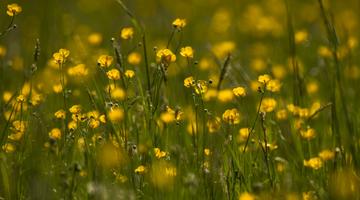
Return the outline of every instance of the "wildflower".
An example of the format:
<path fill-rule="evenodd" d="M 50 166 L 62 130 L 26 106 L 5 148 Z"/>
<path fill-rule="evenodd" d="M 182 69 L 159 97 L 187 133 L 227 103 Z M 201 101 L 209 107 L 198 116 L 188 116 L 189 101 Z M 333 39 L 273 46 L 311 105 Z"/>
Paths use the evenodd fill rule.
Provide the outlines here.
<path fill-rule="evenodd" d="M 204 93 L 203 97 L 204 101 L 208 101 L 214 98 L 218 97 L 218 91 L 215 89 L 211 88 L 209 89 Z"/>
<path fill-rule="evenodd" d="M 62 134 L 61 133 L 60 129 L 56 128 L 53 128 L 49 133 L 49 137 L 56 140 L 60 139 Z"/>
<path fill-rule="evenodd" d="M 81 105 L 72 105 L 74 106 L 70 107 L 69 111 L 71 112 L 69 113 L 75 114 L 79 114 L 81 111 Z"/>
<path fill-rule="evenodd" d="M 276 79 L 280 79 L 280 80 L 284 78 L 286 76 L 287 72 L 284 66 L 282 65 L 276 65 L 272 66 L 271 70 L 272 74 Z"/>
<path fill-rule="evenodd" d="M 271 77 L 267 74 L 263 74 L 265 75 L 260 75 L 258 78 L 258 82 L 262 83 L 263 84 L 267 84 L 271 79 Z"/>
<path fill-rule="evenodd" d="M 182 119 L 181 118 L 183 114 L 184 113 L 179 110 L 177 110 L 175 111 L 168 106 L 166 107 L 166 112 L 161 113 L 160 118 L 164 123 L 170 123 L 174 121 L 178 121 Z"/>
<path fill-rule="evenodd" d="M 174 167 L 165 167 L 165 175 L 168 176 L 173 177 L 177 176 L 177 169 Z"/>
<path fill-rule="evenodd" d="M 157 61 L 168 65 L 169 64 L 176 61 L 176 55 L 172 53 L 172 51 L 168 49 L 162 49 L 158 51 L 157 51 L 156 55 L 157 59 Z"/>
<path fill-rule="evenodd" d="M 250 64 L 250 66 L 254 71 L 259 72 L 264 71 L 266 69 L 267 65 L 267 64 L 264 60 L 260 58 L 255 58 L 257 59 L 253 59 Z"/>
<path fill-rule="evenodd" d="M 204 150 L 204 154 L 207 156 L 209 156 L 211 153 L 210 149 L 206 148 Z"/>
<path fill-rule="evenodd" d="M 88 70 L 84 64 L 81 64 L 77 65 L 68 69 L 68 74 L 71 76 L 79 76 L 79 77 L 83 76 L 87 76 L 88 74 Z"/>
<path fill-rule="evenodd" d="M 14 16 L 22 12 L 22 9 L 18 4 L 15 3 L 7 5 L 7 15 L 12 16 Z"/>
<path fill-rule="evenodd" d="M 239 131 L 239 141 L 242 142 L 247 140 L 250 134 L 250 129 L 248 128 L 241 128 Z"/>
<path fill-rule="evenodd" d="M 131 78 L 135 76 L 135 72 L 132 70 L 126 70 L 125 73 L 124 73 L 127 78 Z"/>
<path fill-rule="evenodd" d="M 20 95 L 16 97 L 16 101 L 19 103 L 21 103 L 25 101 L 25 96 L 22 94 L 20 94 Z"/>
<path fill-rule="evenodd" d="M 104 115 L 100 115 L 99 120 L 101 123 L 106 123 L 106 116 Z"/>
<path fill-rule="evenodd" d="M 113 57 L 108 55 L 101 55 L 98 59 L 97 61 L 99 66 L 100 65 L 102 67 L 108 67 L 112 64 L 113 60 Z"/>
<path fill-rule="evenodd" d="M 157 158 L 159 159 L 164 157 L 168 154 L 164 151 L 162 151 L 158 148 L 154 148 L 154 152 L 156 157 Z"/>
<path fill-rule="evenodd" d="M 326 58 L 330 58 L 332 56 L 332 52 L 331 51 L 328 47 L 324 46 L 320 46 L 318 49 L 318 51 L 317 51 L 320 56 Z"/>
<path fill-rule="evenodd" d="M 140 64 L 141 60 L 141 55 L 137 52 L 133 52 L 129 54 L 127 58 L 128 63 L 132 65 L 136 65 Z"/>
<path fill-rule="evenodd" d="M 281 87 L 281 85 L 280 81 L 275 79 L 276 80 L 271 80 L 267 83 L 266 88 L 268 90 L 272 92 L 279 92 Z"/>
<path fill-rule="evenodd" d="M 194 76 L 190 76 L 184 79 L 184 86 L 188 88 L 191 88 L 189 87 L 194 86 L 195 81 L 193 77 Z"/>
<path fill-rule="evenodd" d="M 59 51 L 54 53 L 53 56 L 54 61 L 55 59 L 55 63 L 60 64 L 66 63 L 65 62 L 67 57 L 69 56 L 70 52 L 69 50 L 65 49 L 59 49 Z"/>
<path fill-rule="evenodd" d="M 308 159 L 310 160 L 304 160 L 303 163 L 305 167 L 308 167 L 316 170 L 320 169 L 323 165 L 323 161 L 320 159 L 322 158 L 316 157 L 312 158 Z"/>
<path fill-rule="evenodd" d="M 276 112 L 276 118 L 279 120 L 283 120 L 287 119 L 288 115 L 287 114 L 287 110 L 285 109 L 283 109 Z"/>
<path fill-rule="evenodd" d="M 61 110 L 56 111 L 54 115 L 57 119 L 65 119 L 66 115 L 66 112 L 65 111 L 61 109 Z"/>
<path fill-rule="evenodd" d="M 309 140 L 314 138 L 316 134 L 315 130 L 311 128 L 307 128 L 307 130 L 301 130 L 300 133 L 301 137 L 305 139 Z"/>
<path fill-rule="evenodd" d="M 306 42 L 308 39 L 308 32 L 304 30 L 300 30 L 302 31 L 297 31 L 295 34 L 295 42 L 296 44 L 300 44 Z"/>
<path fill-rule="evenodd" d="M 62 85 L 59 83 L 54 85 L 53 86 L 52 88 L 55 93 L 61 93 L 63 89 Z"/>
<path fill-rule="evenodd" d="M 175 19 L 172 23 L 173 27 L 178 29 L 179 30 L 180 30 L 185 27 L 187 23 L 186 24 L 186 19 L 182 19 L 179 18 Z"/>
<path fill-rule="evenodd" d="M 238 124 L 240 121 L 240 114 L 236 108 L 232 108 L 234 109 L 228 109 L 223 113 L 222 117 L 224 121 L 230 124 Z"/>
<path fill-rule="evenodd" d="M 325 161 L 333 159 L 335 155 L 334 151 L 333 151 L 326 149 L 322 151 L 317 155 L 324 161 Z"/>
<path fill-rule="evenodd" d="M 94 129 L 100 126 L 100 121 L 96 119 L 90 119 L 89 122 L 89 127 L 93 129 Z"/>
<path fill-rule="evenodd" d="M 119 70 L 115 69 L 112 69 L 110 70 L 106 73 L 108 78 L 111 80 L 119 80 L 120 78 L 120 74 Z"/>
<path fill-rule="evenodd" d="M 111 98 L 115 100 L 121 101 L 125 99 L 126 95 L 125 91 L 122 88 L 118 87 L 112 90 L 111 91 Z"/>
<path fill-rule="evenodd" d="M 241 194 L 240 193 L 239 200 L 254 200 L 257 198 L 255 196 L 247 192 L 245 192 Z"/>
<path fill-rule="evenodd" d="M 209 133 L 213 133 L 219 130 L 221 125 L 221 121 L 219 117 L 215 117 L 217 118 L 212 119 L 207 122 L 207 126 L 209 131 Z"/>
<path fill-rule="evenodd" d="M 194 51 L 191 46 L 187 46 L 180 49 L 180 55 L 187 58 L 193 58 Z"/>
<path fill-rule="evenodd" d="M 246 95 L 246 91 L 244 87 L 237 87 L 232 90 L 235 96 L 240 97 L 245 97 Z"/>
<path fill-rule="evenodd" d="M 195 92 L 198 94 L 203 94 L 207 92 L 208 90 L 208 82 L 204 80 L 198 80 L 196 84 L 194 86 Z"/>
<path fill-rule="evenodd" d="M 10 99 L 11 99 L 13 94 L 12 93 L 8 91 L 4 91 L 3 94 L 3 101 L 6 102 L 10 101 Z"/>
<path fill-rule="evenodd" d="M 68 123 L 68 129 L 71 131 L 73 131 L 77 129 L 77 122 L 76 121 L 72 121 Z"/>
<path fill-rule="evenodd" d="M 118 108 L 114 108 L 110 110 L 108 114 L 108 119 L 109 117 L 110 121 L 114 123 L 119 122 L 123 119 L 124 115 L 124 111 L 122 109 Z"/>
<path fill-rule="evenodd" d="M 2 146 L 3 151 L 5 151 L 7 153 L 13 153 L 16 149 L 14 145 L 10 143 L 7 143 Z"/>
<path fill-rule="evenodd" d="M 272 98 L 264 98 L 262 102 L 260 107 L 260 111 L 265 112 L 271 112 L 276 108 L 277 104 L 276 100 Z"/>
<path fill-rule="evenodd" d="M 139 166 L 134 170 L 136 174 L 137 173 L 140 174 L 144 174 L 146 171 L 147 170 L 145 166 L 141 165 Z"/>
<path fill-rule="evenodd" d="M 234 95 L 232 91 L 233 90 L 227 89 L 223 90 L 220 90 L 218 93 L 217 97 L 220 102 L 228 102 L 232 100 L 233 100 Z"/>
<path fill-rule="evenodd" d="M 222 59 L 226 57 L 226 56 L 234 51 L 236 46 L 234 42 L 232 41 L 223 41 L 225 42 L 218 43 L 213 46 L 212 51 L 215 55 L 217 58 Z"/>
<path fill-rule="evenodd" d="M 93 45 L 97 45 L 101 44 L 101 43 L 103 39 L 101 34 L 99 33 L 91 33 L 88 37 L 87 39 L 90 44 Z"/>
<path fill-rule="evenodd" d="M 306 89 L 308 94 L 313 94 L 317 93 L 319 89 L 319 85 L 316 83 L 318 82 L 313 81 L 309 82 L 306 86 Z"/>
<path fill-rule="evenodd" d="M 5 47 L 0 45 L 0 58 L 3 58 L 6 54 L 7 51 Z"/>
<path fill-rule="evenodd" d="M 133 38 L 134 31 L 132 27 L 124 27 L 121 31 L 121 38 L 126 40 L 129 39 Z"/>

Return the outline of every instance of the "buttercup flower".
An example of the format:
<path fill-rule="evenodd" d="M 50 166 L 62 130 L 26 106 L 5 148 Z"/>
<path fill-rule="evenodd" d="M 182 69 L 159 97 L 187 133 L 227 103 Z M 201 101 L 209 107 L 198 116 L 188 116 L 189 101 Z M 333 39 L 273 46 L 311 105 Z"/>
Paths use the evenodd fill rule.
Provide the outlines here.
<path fill-rule="evenodd" d="M 99 65 L 99 66 L 104 67 L 108 67 L 112 64 L 113 60 L 113 57 L 108 55 L 101 55 L 98 59 L 98 61 L 97 61 Z"/>
<path fill-rule="evenodd" d="M 121 38 L 127 40 L 127 39 L 131 39 L 133 37 L 134 31 L 132 27 L 124 27 L 121 31 Z"/>
<path fill-rule="evenodd" d="M 186 24 L 186 19 L 182 19 L 179 18 L 175 19 L 172 23 L 172 25 L 175 26 L 173 27 L 178 29 L 180 30 L 185 27 L 187 23 Z"/>
<path fill-rule="evenodd" d="M 180 49 L 180 55 L 187 58 L 193 58 L 194 50 L 191 48 L 193 47 L 187 46 Z"/>
<path fill-rule="evenodd" d="M 18 4 L 15 3 L 7 5 L 7 15 L 12 16 L 16 15 L 22 12 L 22 9 Z"/>

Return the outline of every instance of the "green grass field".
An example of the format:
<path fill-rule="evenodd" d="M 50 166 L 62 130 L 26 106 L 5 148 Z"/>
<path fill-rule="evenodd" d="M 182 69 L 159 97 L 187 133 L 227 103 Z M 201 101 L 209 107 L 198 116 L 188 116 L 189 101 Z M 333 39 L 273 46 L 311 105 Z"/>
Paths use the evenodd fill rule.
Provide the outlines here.
<path fill-rule="evenodd" d="M 274 199 L 298 200 L 331 199 L 360 199 L 360 85 L 360 50 L 358 45 L 360 33 L 360 0 L 186 0 L 180 1 L 158 0 L 1 0 L 0 8 L 0 199 L 229 199 L 249 200 Z"/>

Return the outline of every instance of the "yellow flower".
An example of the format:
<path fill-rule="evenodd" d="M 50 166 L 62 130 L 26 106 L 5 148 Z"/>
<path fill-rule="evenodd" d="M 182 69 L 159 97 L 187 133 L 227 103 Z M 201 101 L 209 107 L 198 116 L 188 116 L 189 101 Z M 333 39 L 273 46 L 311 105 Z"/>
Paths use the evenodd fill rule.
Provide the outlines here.
<path fill-rule="evenodd" d="M 317 155 L 324 161 L 325 161 L 333 159 L 335 156 L 335 155 L 334 151 L 333 151 L 326 149 L 322 151 Z"/>
<path fill-rule="evenodd" d="M 236 46 L 234 42 L 230 41 L 223 41 L 225 42 L 218 43 L 213 46 L 212 51 L 215 55 L 217 58 L 221 59 L 225 58 L 228 54 L 233 52 L 234 51 Z"/>
<path fill-rule="evenodd" d="M 304 30 L 300 30 L 302 31 L 297 31 L 295 34 L 295 42 L 296 44 L 300 44 L 306 42 L 308 39 L 308 32 Z"/>
<path fill-rule="evenodd" d="M 325 58 L 329 58 L 332 57 L 332 53 L 330 49 L 328 47 L 324 46 L 320 46 L 318 49 L 318 51 L 317 51 L 320 56 Z"/>
<path fill-rule="evenodd" d="M 14 145 L 10 143 L 7 143 L 3 145 L 2 148 L 6 153 L 11 153 L 15 151 L 16 149 Z"/>
<path fill-rule="evenodd" d="M 158 148 L 154 148 L 154 152 L 156 157 L 157 158 L 159 159 L 164 157 L 168 154 L 166 152 L 162 151 Z"/>
<path fill-rule="evenodd" d="M 195 92 L 198 94 L 203 94 L 207 92 L 208 90 L 208 82 L 204 80 L 198 80 L 196 84 L 194 86 Z"/>
<path fill-rule="evenodd" d="M 60 139 L 62 134 L 61 133 L 60 129 L 56 128 L 52 129 L 49 133 L 49 137 L 56 140 Z"/>
<path fill-rule="evenodd" d="M 206 148 L 204 150 L 204 154 L 207 156 L 209 156 L 211 153 L 210 149 Z"/>
<path fill-rule="evenodd" d="M 136 174 L 137 173 L 140 174 L 144 174 L 146 171 L 147 170 L 145 166 L 141 165 L 139 166 L 134 170 Z"/>
<path fill-rule="evenodd" d="M 316 157 L 312 158 L 308 159 L 310 160 L 304 160 L 303 163 L 305 167 L 308 167 L 316 170 L 320 169 L 323 165 L 323 161 L 320 159 L 322 158 Z"/>
<path fill-rule="evenodd" d="M 98 59 L 97 61 L 99 66 L 100 65 L 102 67 L 108 67 L 112 64 L 113 60 L 113 57 L 108 55 L 101 55 Z"/>
<path fill-rule="evenodd" d="M 271 112 L 276 108 L 277 104 L 276 100 L 272 98 L 264 98 L 262 102 L 260 107 L 260 111 L 265 112 Z"/>
<path fill-rule="evenodd" d="M 237 87 L 232 90 L 235 96 L 240 97 L 245 97 L 246 95 L 246 91 L 244 87 Z"/>
<path fill-rule="evenodd" d="M 182 19 L 178 18 L 176 19 L 172 22 L 172 24 L 173 26 L 179 30 L 180 30 L 185 27 L 187 23 L 186 24 L 186 19 Z"/>
<path fill-rule="evenodd" d="M 191 46 L 187 46 L 180 49 L 180 55 L 187 58 L 193 58 L 194 51 Z"/>
<path fill-rule="evenodd" d="M 124 73 L 127 78 L 131 78 L 135 76 L 135 72 L 132 70 L 126 70 L 125 73 Z"/>
<path fill-rule="evenodd" d="M 272 92 L 279 92 L 281 87 L 281 85 L 280 81 L 275 79 L 276 80 L 271 80 L 267 83 L 266 88 L 268 90 Z"/>
<path fill-rule="evenodd" d="M 5 47 L 0 45 L 0 58 L 4 57 L 5 56 L 7 51 Z"/>
<path fill-rule="evenodd" d="M 79 76 L 79 77 L 83 76 L 87 76 L 88 74 L 88 70 L 84 64 L 81 64 L 77 65 L 68 69 L 68 74 L 71 76 Z"/>
<path fill-rule="evenodd" d="M 106 73 L 108 78 L 111 80 L 119 80 L 120 78 L 120 74 L 119 70 L 115 69 L 112 69 L 110 70 Z"/>
<path fill-rule="evenodd" d="M 315 130 L 311 128 L 307 128 L 307 130 L 301 130 L 300 133 L 301 137 L 305 139 L 309 140 L 314 138 L 316 134 Z"/>
<path fill-rule="evenodd" d="M 209 133 L 213 133 L 219 130 L 221 125 L 221 119 L 219 117 L 215 117 L 217 118 L 211 119 L 207 122 L 207 126 L 209 131 Z"/>
<path fill-rule="evenodd" d="M 120 101 L 124 100 L 126 95 L 125 91 L 121 88 L 118 87 L 114 89 L 111 92 L 111 98 L 116 100 Z"/>
<path fill-rule="evenodd" d="M 242 193 L 239 197 L 239 200 L 254 200 L 257 198 L 255 196 L 247 192 Z"/>
<path fill-rule="evenodd" d="M 250 132 L 250 129 L 248 128 L 241 128 L 239 131 L 239 142 L 243 142 L 246 141 L 249 136 Z"/>
<path fill-rule="evenodd" d="M 219 101 L 224 103 L 233 100 L 234 95 L 232 91 L 233 90 L 227 89 L 223 89 L 225 90 L 220 90 L 218 93 L 217 97 Z"/>
<path fill-rule="evenodd" d="M 62 91 L 63 89 L 61 84 L 60 83 L 58 84 L 53 85 L 53 87 L 52 87 L 54 92 L 57 93 L 63 92 Z"/>
<path fill-rule="evenodd" d="M 176 61 L 176 56 L 171 50 L 167 49 L 162 49 L 160 50 L 156 53 L 157 61 L 160 62 L 167 64 L 171 64 L 169 63 L 174 62 Z"/>
<path fill-rule="evenodd" d="M 140 53 L 136 52 L 133 52 L 129 54 L 127 58 L 128 63 L 132 65 L 136 65 L 140 64 L 141 60 L 141 56 Z"/>
<path fill-rule="evenodd" d="M 55 59 L 55 63 L 60 64 L 66 63 L 65 62 L 67 57 L 69 56 L 70 52 L 69 50 L 65 49 L 59 49 L 59 51 L 54 53 L 53 56 L 54 61 Z"/>
<path fill-rule="evenodd" d="M 195 81 L 193 77 L 194 76 L 190 76 L 184 79 L 184 86 L 188 88 L 189 88 L 194 85 Z"/>
<path fill-rule="evenodd" d="M 108 117 L 110 121 L 114 123 L 119 122 L 123 119 L 124 115 L 124 111 L 120 108 L 114 108 L 110 110 L 108 114 Z"/>
<path fill-rule="evenodd" d="M 79 114 L 81 111 L 81 106 L 79 105 L 73 105 L 73 106 L 69 108 L 70 113 L 75 114 Z"/>
<path fill-rule="evenodd" d="M 54 116 L 58 119 L 65 119 L 66 115 L 66 112 L 65 111 L 61 109 L 62 110 L 57 110 L 59 111 L 55 112 Z"/>
<path fill-rule="evenodd" d="M 7 15 L 12 16 L 16 15 L 22 12 L 22 9 L 18 4 L 15 3 L 7 5 Z"/>
<path fill-rule="evenodd" d="M 265 75 L 260 75 L 258 78 L 258 82 L 262 83 L 263 84 L 267 84 L 271 79 L 271 77 L 267 74 L 263 74 Z"/>
<path fill-rule="evenodd" d="M 134 31 L 132 27 L 124 27 L 121 31 L 121 38 L 127 40 L 127 39 L 131 39 L 133 37 Z"/>
<path fill-rule="evenodd" d="M 240 120 L 240 114 L 236 108 L 232 108 L 234 109 L 228 109 L 223 113 L 222 117 L 224 121 L 230 124 L 239 124 Z"/>
<path fill-rule="evenodd" d="M 77 122 L 76 121 L 72 121 L 68 123 L 68 127 L 70 131 L 74 131 L 77 127 Z"/>
<path fill-rule="evenodd" d="M 22 94 L 20 94 L 20 95 L 16 97 L 16 101 L 20 103 L 24 102 L 25 100 L 25 96 Z"/>
<path fill-rule="evenodd" d="M 276 118 L 279 120 L 283 120 L 287 119 L 288 116 L 287 111 L 286 109 L 283 109 L 276 112 Z"/>
<path fill-rule="evenodd" d="M 87 39 L 90 44 L 93 45 L 97 45 L 101 44 L 101 43 L 103 39 L 102 35 L 99 33 L 91 33 L 88 37 Z"/>

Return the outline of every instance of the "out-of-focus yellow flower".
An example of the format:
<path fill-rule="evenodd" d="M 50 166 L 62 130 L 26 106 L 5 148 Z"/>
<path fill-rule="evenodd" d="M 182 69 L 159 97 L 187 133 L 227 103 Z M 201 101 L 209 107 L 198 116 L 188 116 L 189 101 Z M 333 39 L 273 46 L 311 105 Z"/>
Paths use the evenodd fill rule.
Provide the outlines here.
<path fill-rule="evenodd" d="M 271 112 L 276 108 L 277 104 L 276 100 L 272 98 L 264 98 L 262 102 L 260 107 L 260 111 L 265 112 Z"/>
<path fill-rule="evenodd" d="M 108 78 L 111 80 L 119 80 L 120 78 L 120 71 L 116 69 L 112 69 L 110 70 L 106 73 Z"/>
<path fill-rule="evenodd" d="M 198 94 L 203 94 L 207 92 L 208 90 L 208 82 L 204 80 L 198 80 L 194 86 L 195 92 Z"/>
<path fill-rule="evenodd" d="M 241 128 L 239 131 L 239 142 L 243 142 L 247 140 L 249 136 L 250 132 L 250 129 L 248 128 Z"/>
<path fill-rule="evenodd" d="M 304 164 L 305 167 L 308 167 L 316 170 L 320 169 L 323 165 L 323 163 L 322 159 L 318 157 L 313 157 L 315 158 L 311 158 L 308 160 L 304 160 L 303 164 Z"/>
<path fill-rule="evenodd" d="M 129 54 L 127 58 L 128 63 L 132 65 L 139 65 L 141 61 L 141 54 L 137 52 L 133 52 Z"/>
<path fill-rule="evenodd" d="M 274 79 L 272 80 L 271 80 L 267 83 L 266 88 L 268 90 L 272 92 L 279 92 L 281 88 L 281 84 L 279 80 Z"/>
<path fill-rule="evenodd" d="M 3 94 L 3 101 L 6 102 L 10 101 L 11 97 L 12 99 L 13 94 L 12 93 L 8 91 L 4 91 Z"/>
<path fill-rule="evenodd" d="M 157 51 L 156 55 L 157 59 L 157 61 L 162 63 L 169 64 L 176 61 L 176 55 L 174 54 L 173 53 L 170 49 L 162 49 L 158 51 Z"/>
<path fill-rule="evenodd" d="M 88 74 L 88 70 L 84 64 L 80 64 L 78 65 L 77 65 L 68 69 L 68 74 L 71 76 L 77 76 L 81 77 L 89 75 Z"/>
<path fill-rule="evenodd" d="M 276 112 L 276 118 L 279 120 L 283 120 L 287 119 L 288 116 L 287 111 L 286 109 L 282 109 Z"/>
<path fill-rule="evenodd" d="M 120 34 L 122 39 L 126 39 L 125 40 L 133 38 L 134 30 L 132 27 L 125 27 L 121 30 L 121 34 Z"/>
<path fill-rule="evenodd" d="M 225 90 L 220 90 L 217 95 L 217 99 L 221 102 L 226 103 L 224 102 L 228 102 L 232 100 L 233 100 L 234 96 L 233 92 L 231 91 L 233 90 L 227 89 L 223 89 Z"/>
<path fill-rule="evenodd" d="M 17 96 L 16 99 L 17 102 L 20 103 L 24 102 L 26 98 L 25 97 L 23 94 L 21 94 Z"/>
<path fill-rule="evenodd" d="M 101 55 L 98 59 L 97 61 L 99 66 L 104 67 L 108 67 L 112 64 L 113 60 L 113 57 L 108 55 Z"/>
<path fill-rule="evenodd" d="M 125 99 L 126 95 L 125 91 L 121 88 L 118 87 L 112 90 L 111 91 L 111 98 L 118 101 L 121 101 Z"/>
<path fill-rule="evenodd" d="M 12 16 L 14 16 L 22 12 L 22 9 L 18 4 L 15 3 L 7 5 L 7 15 Z"/>
<path fill-rule="evenodd" d="M 49 133 L 49 137 L 56 140 L 61 139 L 61 134 L 62 136 L 61 131 L 61 130 L 57 128 L 53 128 Z"/>
<path fill-rule="evenodd" d="M 126 70 L 125 73 L 124 73 L 127 78 L 131 78 L 135 76 L 135 72 L 132 70 Z"/>
<path fill-rule="evenodd" d="M 327 149 L 324 150 L 320 152 L 319 152 L 318 156 L 324 161 L 330 160 L 334 158 L 335 156 L 335 152 Z"/>
<path fill-rule="evenodd" d="M 87 39 L 90 44 L 93 45 L 97 45 L 101 44 L 101 43 L 103 39 L 102 35 L 99 33 L 91 33 L 88 37 Z"/>
<path fill-rule="evenodd" d="M 116 123 L 120 122 L 123 119 L 124 115 L 124 111 L 120 108 L 114 108 L 110 110 L 108 114 L 108 117 L 111 122 Z"/>
<path fill-rule="evenodd" d="M 235 43 L 232 41 L 223 41 L 225 42 L 218 43 L 213 46 L 212 51 L 215 55 L 217 58 L 222 59 L 226 57 L 226 56 L 234 51 L 236 47 Z"/>
<path fill-rule="evenodd" d="M 58 119 L 65 119 L 66 117 L 66 112 L 65 111 L 61 109 L 61 110 L 56 111 L 54 114 L 54 116 Z"/>
<path fill-rule="evenodd" d="M 321 57 L 328 58 L 332 57 L 332 53 L 330 49 L 328 47 L 324 46 L 320 46 L 318 49 L 318 53 Z"/>
<path fill-rule="evenodd" d="M 170 123 L 174 121 L 178 121 L 181 120 L 183 113 L 182 111 L 178 110 L 175 111 L 168 106 L 166 107 L 166 111 L 161 113 L 160 118 L 164 123 Z"/>
<path fill-rule="evenodd" d="M 239 124 L 240 122 L 240 114 L 236 108 L 232 108 L 234 109 L 229 109 L 225 110 L 225 111 L 222 116 L 222 119 L 226 122 L 230 124 Z"/>
<path fill-rule="evenodd" d="M 68 129 L 71 131 L 73 131 L 77 129 L 77 122 L 76 121 L 72 121 L 68 123 Z"/>
<path fill-rule="evenodd" d="M 221 126 L 221 119 L 218 117 L 211 119 L 207 122 L 207 125 L 209 133 L 213 133 L 219 130 Z"/>
<path fill-rule="evenodd" d="M 99 117 L 99 121 L 103 123 L 106 123 L 106 116 L 104 115 L 100 115 Z"/>
<path fill-rule="evenodd" d="M 180 49 L 180 55 L 187 58 L 193 58 L 194 54 L 194 51 L 191 46 L 187 46 Z"/>
<path fill-rule="evenodd" d="M 211 152 L 210 149 L 206 148 L 204 149 L 204 153 L 206 156 L 210 156 Z"/>
<path fill-rule="evenodd" d="M 145 166 L 141 165 L 137 167 L 134 171 L 135 173 L 140 174 L 145 174 L 147 170 Z"/>
<path fill-rule="evenodd" d="M 63 89 L 62 85 L 59 83 L 52 86 L 54 87 L 52 88 L 55 93 L 61 93 Z"/>
<path fill-rule="evenodd" d="M 265 70 L 267 66 L 267 64 L 264 60 L 260 58 L 255 58 L 257 59 L 253 59 L 250 64 L 251 69 L 252 69 L 257 72 L 261 72 Z"/>
<path fill-rule="evenodd" d="M 187 19 L 182 19 L 179 18 L 175 19 L 172 23 L 173 27 L 178 29 L 179 30 L 180 30 L 185 27 L 187 23 L 186 20 Z"/>
<path fill-rule="evenodd" d="M 262 83 L 263 84 L 267 84 L 271 79 L 271 77 L 267 74 L 263 74 L 265 75 L 260 75 L 258 78 L 258 82 Z"/>
<path fill-rule="evenodd" d="M 305 30 L 299 30 L 301 31 L 297 31 L 295 34 L 295 43 L 297 44 L 301 44 L 307 41 L 308 39 L 308 32 Z"/>
<path fill-rule="evenodd" d="M 240 97 L 245 97 L 246 95 L 246 89 L 243 87 L 237 87 L 232 90 L 235 96 Z"/>
<path fill-rule="evenodd" d="M 302 200 L 313 200 L 317 199 L 314 191 L 309 191 L 307 192 L 303 192 L 302 195 Z"/>
<path fill-rule="evenodd" d="M 310 140 L 314 138 L 316 134 L 315 130 L 311 128 L 307 128 L 307 130 L 301 130 L 300 133 L 301 137 L 305 139 Z"/>
<path fill-rule="evenodd" d="M 60 64 L 62 64 L 66 62 L 66 60 L 70 53 L 70 51 L 66 49 L 61 48 L 60 50 L 59 48 L 59 51 L 54 53 L 53 56 L 54 61 L 55 59 L 55 63 Z"/>
<path fill-rule="evenodd" d="M 357 47 L 358 45 L 358 39 L 356 37 L 352 36 L 351 35 L 348 39 L 347 44 L 350 49 L 353 49 Z"/>
<path fill-rule="evenodd" d="M 81 105 L 73 105 L 73 106 L 69 108 L 70 113 L 75 114 L 79 114 L 81 111 Z"/>
<path fill-rule="evenodd" d="M 245 192 L 241 194 L 240 193 L 239 200 L 255 200 L 256 198 L 257 197 L 247 192 Z"/>
<path fill-rule="evenodd" d="M 190 76 L 184 79 L 184 86 L 188 88 L 191 88 L 189 87 L 194 86 L 195 82 L 194 78 L 192 77 L 194 76 Z"/>
<path fill-rule="evenodd" d="M 285 77 L 287 73 L 286 68 L 282 65 L 277 64 L 277 65 L 272 66 L 271 70 L 272 74 L 276 79 L 280 79 L 280 80 L 284 78 Z"/>
<path fill-rule="evenodd" d="M 4 57 L 5 56 L 7 51 L 5 47 L 0 45 L 0 58 Z"/>
<path fill-rule="evenodd" d="M 313 81 L 309 82 L 306 86 L 306 89 L 309 95 L 310 94 L 314 94 L 318 92 L 319 86 L 317 82 Z"/>

